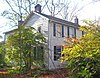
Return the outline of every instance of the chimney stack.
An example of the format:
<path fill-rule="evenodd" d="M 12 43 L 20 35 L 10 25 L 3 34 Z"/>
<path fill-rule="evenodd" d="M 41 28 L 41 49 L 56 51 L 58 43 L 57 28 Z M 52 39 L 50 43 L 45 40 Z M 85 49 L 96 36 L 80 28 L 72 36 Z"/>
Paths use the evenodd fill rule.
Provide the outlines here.
<path fill-rule="evenodd" d="M 18 26 L 21 26 L 24 22 L 25 21 L 20 21 L 22 20 L 18 21 Z"/>
<path fill-rule="evenodd" d="M 79 24 L 77 16 L 76 16 L 74 20 L 75 25 L 76 24 Z"/>
<path fill-rule="evenodd" d="M 35 12 L 40 13 L 41 13 L 41 6 L 42 5 L 38 4 L 35 6 Z"/>

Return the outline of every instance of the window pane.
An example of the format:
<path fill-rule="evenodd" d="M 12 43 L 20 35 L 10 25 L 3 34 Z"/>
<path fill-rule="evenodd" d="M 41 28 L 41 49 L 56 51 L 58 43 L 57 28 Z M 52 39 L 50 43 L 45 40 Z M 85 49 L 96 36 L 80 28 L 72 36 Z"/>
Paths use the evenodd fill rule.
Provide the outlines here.
<path fill-rule="evenodd" d="M 61 55 L 62 47 L 60 46 L 54 46 L 54 59 L 55 61 L 59 59 Z"/>
<path fill-rule="evenodd" d="M 68 37 L 68 27 L 66 26 L 64 26 L 64 37 Z"/>
<path fill-rule="evenodd" d="M 69 37 L 73 38 L 74 36 L 75 38 L 75 29 L 73 27 L 69 27 Z"/>
<path fill-rule="evenodd" d="M 62 26 L 59 24 L 56 25 L 57 30 L 56 34 L 57 32 L 57 37 L 62 37 Z"/>
<path fill-rule="evenodd" d="M 78 29 L 76 29 L 76 38 L 80 37 L 81 35 L 82 37 L 82 31 Z"/>
<path fill-rule="evenodd" d="M 61 46 L 56 46 L 56 52 L 61 52 Z"/>

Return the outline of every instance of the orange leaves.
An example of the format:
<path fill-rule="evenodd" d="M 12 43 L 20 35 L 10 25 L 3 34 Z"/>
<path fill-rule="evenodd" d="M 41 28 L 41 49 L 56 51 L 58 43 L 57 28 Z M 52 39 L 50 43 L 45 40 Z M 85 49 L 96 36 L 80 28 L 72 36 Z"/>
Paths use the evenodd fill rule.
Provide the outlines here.
<path fill-rule="evenodd" d="M 72 48 L 73 44 L 74 46 L 75 44 L 80 42 L 80 40 L 75 38 L 66 38 L 68 39 L 64 39 L 66 40 L 66 45 L 65 43 L 64 48 Z"/>
<path fill-rule="evenodd" d="M 69 42 L 73 43 L 74 42 L 79 42 L 79 39 L 73 38 L 67 38 L 66 41 Z"/>
<path fill-rule="evenodd" d="M 0 75 L 7 75 L 11 73 L 8 72 L 0 72 Z"/>

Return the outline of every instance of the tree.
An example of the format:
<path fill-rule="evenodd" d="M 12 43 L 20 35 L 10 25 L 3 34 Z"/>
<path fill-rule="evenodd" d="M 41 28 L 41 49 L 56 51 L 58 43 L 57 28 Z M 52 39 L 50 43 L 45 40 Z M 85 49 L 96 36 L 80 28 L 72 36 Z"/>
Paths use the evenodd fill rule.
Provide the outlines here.
<path fill-rule="evenodd" d="M 5 57 L 4 52 L 4 43 L 2 41 L 0 44 L 0 67 L 1 67 L 5 66 L 5 62 L 4 55 Z"/>
<path fill-rule="evenodd" d="M 79 7 L 82 2 L 78 3 L 78 2 L 75 3 L 76 2 L 65 0 L 61 0 L 63 1 L 57 0 L 56 1 L 50 0 L 5 0 L 5 1 L 9 6 L 10 8 L 4 11 L 1 15 L 6 17 L 6 18 L 10 19 L 10 23 L 13 27 L 14 25 L 16 26 L 18 25 L 18 21 L 23 20 L 32 12 L 35 5 L 37 4 L 41 4 L 42 6 L 42 10 L 43 12 L 47 11 L 46 12 L 48 11 L 48 15 L 49 14 L 53 16 L 58 16 L 56 17 L 60 16 L 60 18 L 62 18 L 66 20 L 66 19 L 70 21 L 72 21 L 72 20 L 76 15 L 77 17 L 77 13 L 83 9 L 86 5 L 81 5 L 83 6 Z M 73 6 L 73 2 L 74 4 Z"/>
<path fill-rule="evenodd" d="M 8 6 L 7 10 L 3 11 L 1 15 L 2 16 L 3 16 L 10 20 L 10 22 L 9 20 L 10 24 L 9 22 L 10 26 L 18 26 L 18 21 L 20 21 L 21 19 L 21 21 L 26 19 L 27 16 L 33 11 L 33 7 L 38 3 L 40 3 L 41 5 L 42 0 L 4 0 L 8 5 Z"/>
<path fill-rule="evenodd" d="M 77 15 L 78 17 L 78 15 L 81 11 L 81 10 L 85 9 L 83 8 L 90 4 L 94 2 L 85 3 L 84 5 L 81 3 L 84 3 L 84 0 L 74 1 L 76 0 L 55 0 L 57 1 L 51 0 L 43 0 L 45 1 L 45 5 L 43 5 L 47 7 L 44 7 L 43 11 L 45 12 L 45 11 L 49 13 L 47 14 L 50 14 L 52 16 L 58 17 L 68 21 L 72 21 Z"/>
<path fill-rule="evenodd" d="M 56 1 L 56 2 L 53 0 L 49 1 L 51 0 L 45 0 L 45 1 L 47 8 L 47 9 L 51 16 L 55 16 L 59 14 L 65 6 L 64 3 L 59 0 Z"/>
<path fill-rule="evenodd" d="M 30 27 L 27 27 L 21 26 L 21 32 L 22 36 L 21 37 L 22 41 L 22 45 L 20 45 L 20 38 L 19 32 L 18 30 L 14 31 L 13 35 L 11 35 L 9 36 L 5 45 L 6 47 L 6 58 L 8 59 L 8 63 L 10 63 L 14 65 L 20 65 L 20 46 L 23 48 L 21 48 L 22 50 L 22 54 L 21 52 L 22 56 L 21 58 L 22 60 L 22 65 L 25 65 L 26 70 L 32 69 L 31 68 L 31 67 L 33 63 L 33 62 L 39 64 L 41 64 L 39 63 L 44 61 L 42 60 L 44 57 L 43 58 L 44 52 L 42 48 L 40 51 L 33 50 L 36 49 L 33 47 L 37 47 L 41 46 L 39 47 L 43 46 L 43 44 L 45 41 L 45 39 L 42 34 L 39 33 L 35 31 L 36 30 Z M 37 57 L 40 57 L 38 60 Z"/>
<path fill-rule="evenodd" d="M 70 44 L 66 44 L 64 49 L 62 53 L 63 56 L 61 58 L 62 62 L 64 61 L 68 61 L 67 63 L 67 67 L 69 68 L 71 75 L 72 78 L 96 78 L 100 77 L 100 27 L 95 25 L 95 23 L 93 22 L 88 22 L 88 24 L 87 22 L 88 26 L 81 26 L 83 27 L 79 28 L 85 32 L 87 32 L 87 34 L 83 35 L 81 38 L 77 39 L 68 39 L 68 43 Z"/>

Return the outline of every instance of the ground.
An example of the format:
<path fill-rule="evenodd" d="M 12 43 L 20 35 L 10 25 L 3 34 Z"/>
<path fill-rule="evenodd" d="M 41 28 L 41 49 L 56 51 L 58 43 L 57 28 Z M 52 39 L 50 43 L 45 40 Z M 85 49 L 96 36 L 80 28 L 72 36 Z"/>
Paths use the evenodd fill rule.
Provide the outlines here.
<path fill-rule="evenodd" d="M 12 73 L 7 72 L 7 70 L 4 70 L 0 71 L 0 78 L 34 78 L 32 77 L 37 78 L 68 78 L 68 73 L 66 69 L 58 69 L 50 71 L 46 70 L 45 71 L 41 70 L 34 70 L 26 71 L 28 72 L 22 75 L 14 74 L 10 74 Z"/>

